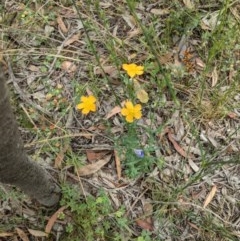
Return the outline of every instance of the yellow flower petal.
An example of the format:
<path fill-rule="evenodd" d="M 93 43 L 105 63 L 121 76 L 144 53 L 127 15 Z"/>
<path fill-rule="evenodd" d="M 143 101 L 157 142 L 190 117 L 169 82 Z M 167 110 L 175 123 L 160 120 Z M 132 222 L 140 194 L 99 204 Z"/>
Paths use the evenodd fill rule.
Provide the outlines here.
<path fill-rule="evenodd" d="M 133 78 L 136 74 L 134 70 L 128 70 L 127 72 L 130 77 Z"/>
<path fill-rule="evenodd" d="M 133 121 L 133 116 L 129 115 L 127 116 L 126 117 L 126 121 L 130 123 L 134 122 Z"/>
<path fill-rule="evenodd" d="M 143 107 L 139 104 L 136 104 L 134 108 L 136 111 L 140 111 L 142 108 Z"/>
<path fill-rule="evenodd" d="M 134 64 L 123 64 L 122 67 L 127 73 L 127 74 L 132 78 L 137 75 L 142 75 L 144 72 L 144 68 L 143 66 L 139 66 L 133 63 Z"/>
<path fill-rule="evenodd" d="M 139 111 L 137 112 L 135 112 L 134 116 L 136 119 L 140 119 L 142 117 L 142 113 Z"/>
<path fill-rule="evenodd" d="M 144 71 L 144 66 L 137 66 L 137 70 L 140 71 Z"/>
<path fill-rule="evenodd" d="M 129 112 L 126 108 L 122 108 L 121 110 L 121 114 L 124 116 L 127 116 Z"/>
<path fill-rule="evenodd" d="M 76 105 L 77 109 L 79 109 L 79 110 L 84 108 L 84 104 L 82 103 L 78 104 L 77 107 Z"/>
<path fill-rule="evenodd" d="M 130 101 L 128 101 L 125 103 L 126 109 L 130 110 L 134 108 L 133 105 L 134 104 Z"/>
<path fill-rule="evenodd" d="M 86 102 L 88 98 L 88 97 L 85 96 L 81 96 L 80 100 L 82 101 L 80 102 Z"/>
<path fill-rule="evenodd" d="M 94 103 L 96 102 L 96 98 L 92 95 L 89 95 L 91 96 L 88 96 L 88 101 L 92 101 L 90 102 Z"/>
<path fill-rule="evenodd" d="M 122 64 L 122 68 L 126 71 L 128 70 L 128 64 Z"/>
<path fill-rule="evenodd" d="M 81 96 L 80 100 L 82 101 L 75 107 L 80 110 L 81 110 L 83 114 L 87 114 L 91 111 L 95 112 L 96 110 L 96 98 L 92 95 L 88 96 Z"/>
<path fill-rule="evenodd" d="M 96 110 L 96 106 L 97 105 L 93 104 L 89 106 L 89 110 L 95 112 Z"/>
<path fill-rule="evenodd" d="M 87 114 L 91 111 L 89 109 L 85 108 L 82 110 L 83 115 L 84 114 Z"/>
<path fill-rule="evenodd" d="M 131 123 L 135 120 L 133 119 L 140 119 L 142 117 L 141 108 L 142 108 L 140 104 L 138 104 L 134 106 L 132 102 L 130 101 L 126 101 L 125 103 L 125 107 L 121 109 L 121 114 L 126 117 L 125 118 L 127 122 Z"/>
<path fill-rule="evenodd" d="M 142 66 L 137 66 L 135 71 L 136 73 L 136 75 L 142 75 L 144 72 L 144 67 Z"/>

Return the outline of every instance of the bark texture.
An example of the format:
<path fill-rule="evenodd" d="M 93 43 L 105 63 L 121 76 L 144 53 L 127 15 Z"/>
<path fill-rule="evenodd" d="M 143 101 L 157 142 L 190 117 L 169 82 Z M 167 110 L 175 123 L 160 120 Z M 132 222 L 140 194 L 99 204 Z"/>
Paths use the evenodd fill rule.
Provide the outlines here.
<path fill-rule="evenodd" d="M 51 178 L 43 168 L 36 163 L 30 160 L 24 150 L 23 142 L 19 132 L 17 123 L 11 107 L 8 94 L 3 75 L 1 68 L 0 71 L 0 182 L 17 186 L 24 192 L 37 200 L 42 204 L 46 206 L 52 206 L 59 201 L 60 194 L 59 189 L 56 184 L 55 185 Z"/>

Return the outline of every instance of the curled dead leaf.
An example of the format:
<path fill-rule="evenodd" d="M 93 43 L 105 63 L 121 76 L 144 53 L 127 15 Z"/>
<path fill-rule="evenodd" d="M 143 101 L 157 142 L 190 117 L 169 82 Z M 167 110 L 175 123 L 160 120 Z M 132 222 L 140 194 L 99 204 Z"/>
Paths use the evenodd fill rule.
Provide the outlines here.
<path fill-rule="evenodd" d="M 28 232 L 32 235 L 36 237 L 47 237 L 47 234 L 45 232 L 38 230 L 28 229 Z"/>
<path fill-rule="evenodd" d="M 108 119 L 117 114 L 121 112 L 121 107 L 117 106 L 116 106 L 107 114 L 106 119 Z"/>
<path fill-rule="evenodd" d="M 80 36 L 80 33 L 76 33 L 78 34 L 73 35 L 68 39 L 64 42 L 64 47 L 68 46 L 75 42 L 76 41 L 78 41 Z"/>
<path fill-rule="evenodd" d="M 116 67 L 114 66 L 102 66 L 102 68 L 98 67 L 95 67 L 94 70 L 94 74 L 104 76 L 104 72 L 105 73 L 111 77 L 112 78 L 117 78 L 118 76 L 118 71 Z"/>
<path fill-rule="evenodd" d="M 155 8 L 151 9 L 150 11 L 152 14 L 161 16 L 166 15 L 170 13 L 170 10 L 168 9 L 153 9 Z"/>
<path fill-rule="evenodd" d="M 92 150 L 86 150 L 86 153 L 88 161 L 91 162 L 98 160 L 104 157 L 105 155 L 109 153 L 109 151 L 107 150 L 100 151 Z"/>
<path fill-rule="evenodd" d="M 21 239 L 23 241 L 30 241 L 27 235 L 22 229 L 18 228 L 15 229 L 18 235 Z"/>
<path fill-rule="evenodd" d="M 50 218 L 48 221 L 48 222 L 45 228 L 45 233 L 49 234 L 51 231 L 54 224 L 58 218 L 59 214 L 63 212 L 66 208 L 64 205 L 63 207 L 59 208 Z"/>
<path fill-rule="evenodd" d="M 113 155 L 108 155 L 106 156 L 102 159 L 98 161 L 95 163 L 87 165 L 82 167 L 77 170 L 79 176 L 85 176 L 93 174 L 98 171 L 111 160 L 111 156 Z"/>
<path fill-rule="evenodd" d="M 193 155 L 187 154 L 180 146 L 175 140 L 171 132 L 171 130 L 169 130 L 168 133 L 168 138 L 169 140 L 173 145 L 176 151 L 182 156 L 186 158 L 193 158 Z"/>
<path fill-rule="evenodd" d="M 65 23 L 63 21 L 61 16 L 58 16 L 57 18 L 57 22 L 59 26 L 59 27 L 63 33 L 67 33 L 68 32 L 68 28 L 67 30 Z"/>
<path fill-rule="evenodd" d="M 151 231 L 155 230 L 154 229 L 153 225 L 145 220 L 141 219 L 137 219 L 136 222 L 138 226 L 145 230 Z"/>
<path fill-rule="evenodd" d="M 209 193 L 206 198 L 203 205 L 203 208 L 206 208 L 207 206 L 212 200 L 215 195 L 217 190 L 217 186 L 215 185 L 214 185 Z"/>

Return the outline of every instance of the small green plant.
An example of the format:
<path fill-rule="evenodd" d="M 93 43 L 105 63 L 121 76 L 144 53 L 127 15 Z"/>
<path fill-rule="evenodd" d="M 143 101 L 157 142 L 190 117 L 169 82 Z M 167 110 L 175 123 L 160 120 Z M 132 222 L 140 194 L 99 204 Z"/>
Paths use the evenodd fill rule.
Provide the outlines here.
<path fill-rule="evenodd" d="M 142 231 L 141 235 L 135 239 L 133 240 L 136 241 L 153 241 L 152 237 L 151 239 L 151 234 L 147 231 L 143 230 L 145 231 Z M 159 239 L 158 241 L 160 241 Z"/>
<path fill-rule="evenodd" d="M 123 160 L 123 164 L 124 166 L 125 172 L 129 177 L 133 178 L 141 174 L 149 172 L 152 168 L 155 163 L 156 163 L 156 159 L 152 154 L 155 150 L 153 139 L 148 145 L 144 146 L 141 145 L 140 140 L 141 138 L 137 132 L 137 125 L 134 123 L 132 123 L 127 125 L 127 129 L 126 134 L 123 134 L 120 138 L 116 140 L 116 150 L 118 150 L 119 154 Z"/>
<path fill-rule="evenodd" d="M 124 231 L 127 225 L 127 220 L 124 216 L 125 211 L 122 207 L 118 211 L 114 211 L 112 207 L 109 199 L 104 191 L 100 191 L 95 199 L 93 196 L 87 196 L 85 201 L 81 200 L 79 190 L 77 190 L 77 187 L 71 187 L 67 185 L 63 185 L 62 188 L 63 196 L 61 204 L 66 206 L 70 209 L 71 213 L 71 221 L 68 225 L 66 229 L 68 236 L 66 240 L 74 240 L 74 238 L 79 238 L 77 240 L 81 240 L 91 241 L 99 239 L 100 240 L 122 240 L 120 239 L 116 239 L 117 237 L 121 237 L 121 233 L 119 233 L 119 229 L 120 230 Z"/>

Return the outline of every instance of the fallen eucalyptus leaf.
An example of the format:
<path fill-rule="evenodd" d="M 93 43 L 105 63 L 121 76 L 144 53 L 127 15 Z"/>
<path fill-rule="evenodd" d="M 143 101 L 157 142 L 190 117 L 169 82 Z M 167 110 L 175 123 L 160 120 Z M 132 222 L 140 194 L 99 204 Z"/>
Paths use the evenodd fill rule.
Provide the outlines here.
<path fill-rule="evenodd" d="M 102 159 L 101 159 L 95 163 L 91 164 L 78 168 L 78 172 L 79 176 L 85 176 L 93 174 L 100 170 L 102 167 L 110 161 L 112 155 L 108 155 L 106 156 Z"/>

